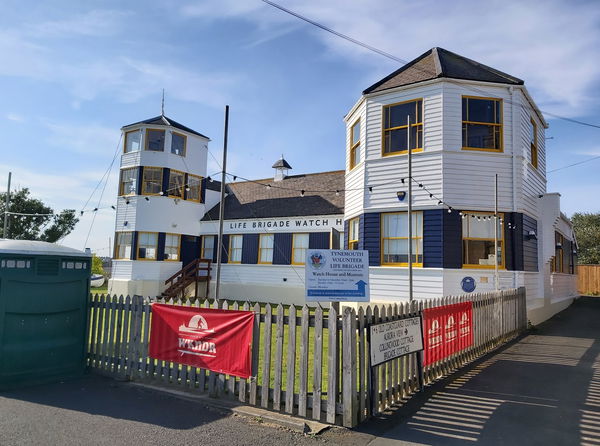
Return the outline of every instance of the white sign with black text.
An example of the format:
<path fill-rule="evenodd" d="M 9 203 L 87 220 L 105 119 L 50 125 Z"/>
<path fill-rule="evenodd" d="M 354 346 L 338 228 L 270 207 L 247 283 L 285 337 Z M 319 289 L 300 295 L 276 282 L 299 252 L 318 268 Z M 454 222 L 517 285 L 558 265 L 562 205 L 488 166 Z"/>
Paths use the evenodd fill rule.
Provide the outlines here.
<path fill-rule="evenodd" d="M 405 355 L 411 353 L 423 350 L 423 344 L 421 322 L 421 317 L 417 316 L 383 323 L 370 326 L 370 348 L 371 366 L 375 366 L 388 361 Z"/>

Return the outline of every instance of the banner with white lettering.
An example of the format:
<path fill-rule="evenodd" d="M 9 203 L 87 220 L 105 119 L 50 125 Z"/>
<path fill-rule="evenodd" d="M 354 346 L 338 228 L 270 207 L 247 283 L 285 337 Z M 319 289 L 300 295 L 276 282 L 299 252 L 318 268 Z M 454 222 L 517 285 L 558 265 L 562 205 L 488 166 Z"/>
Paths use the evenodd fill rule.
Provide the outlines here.
<path fill-rule="evenodd" d="M 465 349 L 473 344 L 473 335 L 472 302 L 464 302 L 462 303 L 430 308 L 423 310 L 424 334 L 425 345 L 423 366 L 437 362 Z"/>
<path fill-rule="evenodd" d="M 251 347 L 253 332 L 254 312 L 187 307 L 162 304 L 153 304 L 149 350 L 149 356 L 153 358 L 210 370 L 220 373 L 246 378 L 251 377 Z"/>

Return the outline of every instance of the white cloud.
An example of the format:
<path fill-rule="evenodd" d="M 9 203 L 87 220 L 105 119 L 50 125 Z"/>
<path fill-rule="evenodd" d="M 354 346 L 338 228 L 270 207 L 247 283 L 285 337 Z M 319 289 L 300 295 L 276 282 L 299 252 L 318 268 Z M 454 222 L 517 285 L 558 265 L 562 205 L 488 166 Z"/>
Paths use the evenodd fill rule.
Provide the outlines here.
<path fill-rule="evenodd" d="M 23 116 L 19 114 L 12 112 L 10 112 L 6 114 L 6 119 L 16 122 L 22 122 L 25 120 Z"/>
<path fill-rule="evenodd" d="M 117 147 L 119 141 L 120 131 L 116 129 L 94 124 L 86 125 L 76 125 L 43 120 L 43 124 L 49 132 L 47 139 L 48 143 L 58 148 L 84 154 L 113 154 Z"/>
<path fill-rule="evenodd" d="M 132 15 L 132 12 L 112 10 L 93 10 L 85 13 L 73 15 L 62 20 L 48 21 L 40 23 L 28 24 L 24 25 L 27 35 L 37 37 L 49 38 L 58 37 L 88 36 L 100 37 L 119 33 L 122 29 L 126 18 Z"/>

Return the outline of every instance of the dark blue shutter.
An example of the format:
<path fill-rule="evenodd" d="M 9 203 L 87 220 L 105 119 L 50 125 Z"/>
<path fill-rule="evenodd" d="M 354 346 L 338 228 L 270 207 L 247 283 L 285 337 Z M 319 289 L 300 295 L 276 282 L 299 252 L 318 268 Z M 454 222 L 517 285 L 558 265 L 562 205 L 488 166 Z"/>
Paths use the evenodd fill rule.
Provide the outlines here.
<path fill-rule="evenodd" d="M 259 234 L 243 234 L 241 264 L 257 264 L 258 258 Z"/>
<path fill-rule="evenodd" d="M 283 265 L 287 265 L 291 264 L 292 246 L 292 233 L 274 233 L 273 264 Z"/>
<path fill-rule="evenodd" d="M 187 200 L 187 196 L 188 180 L 188 175 L 186 172 L 184 175 L 184 181 L 183 198 L 185 200 Z"/>
<path fill-rule="evenodd" d="M 205 202 L 206 190 L 206 183 L 207 181 L 204 177 L 201 181 L 201 193 L 200 202 L 203 203 Z"/>
<path fill-rule="evenodd" d="M 320 232 L 318 233 L 309 233 L 309 249 L 330 249 L 330 232 Z"/>
<path fill-rule="evenodd" d="M 423 211 L 423 267 L 438 268 L 443 267 L 443 213 L 446 212 L 442 209 L 435 209 L 433 210 L 427 210 Z"/>
<path fill-rule="evenodd" d="M 162 173 L 163 171 L 162 182 L 162 190 L 164 194 L 164 196 L 167 196 L 172 193 L 169 190 L 170 169 L 168 168 L 163 168 Z"/>
<path fill-rule="evenodd" d="M 349 249 L 349 220 L 345 221 L 344 222 L 344 236 L 343 245 L 342 249 Z"/>
<path fill-rule="evenodd" d="M 218 236 L 216 235 L 214 236 L 207 236 L 209 237 L 213 237 L 213 243 L 212 256 L 213 262 L 217 263 L 217 249 L 216 249 L 218 245 Z"/>
<path fill-rule="evenodd" d="M 137 231 L 136 231 L 134 231 L 132 235 L 132 243 L 131 256 L 131 260 L 136 260 L 137 256 L 138 233 Z"/>
<path fill-rule="evenodd" d="M 160 232 L 159 234 L 158 232 L 157 243 L 157 252 L 156 259 L 159 260 L 164 260 L 166 234 L 162 232 Z"/>
<path fill-rule="evenodd" d="M 144 168 L 143 166 L 139 166 L 138 169 L 138 177 L 136 185 L 136 194 L 141 196 L 142 192 L 143 170 Z"/>
<path fill-rule="evenodd" d="M 453 210 L 450 214 L 446 210 L 442 210 L 443 232 L 442 230 L 443 256 L 443 268 L 462 268 L 463 262 L 463 252 L 462 229 L 462 219 L 457 210 Z"/>
<path fill-rule="evenodd" d="M 512 270 L 523 271 L 523 223 L 522 214 L 518 213 L 504 213 L 504 224 L 505 266 L 507 270 Z"/>
<path fill-rule="evenodd" d="M 367 213 L 360 216 L 359 223 L 359 249 L 367 250 L 369 254 L 369 266 L 379 266 L 381 261 L 380 255 L 381 251 L 380 243 L 381 245 L 380 235 L 381 213 Z"/>
<path fill-rule="evenodd" d="M 228 259 L 229 241 L 229 235 L 225 234 L 224 233 L 222 240 L 222 253 L 221 262 L 224 263 L 228 263 Z"/>
<path fill-rule="evenodd" d="M 523 267 L 524 271 L 538 271 L 538 242 L 537 238 L 538 232 L 537 225 L 537 221 L 533 218 L 523 213 L 523 226 L 522 230 L 523 238 Z M 530 237 L 529 234 L 531 230 L 536 234 L 536 238 Z"/>

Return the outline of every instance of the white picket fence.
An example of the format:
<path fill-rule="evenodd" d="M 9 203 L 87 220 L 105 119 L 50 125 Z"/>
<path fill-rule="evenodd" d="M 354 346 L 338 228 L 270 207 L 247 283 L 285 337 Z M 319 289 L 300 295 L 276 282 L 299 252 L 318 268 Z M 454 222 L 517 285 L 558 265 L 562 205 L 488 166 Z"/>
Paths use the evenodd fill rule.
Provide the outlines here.
<path fill-rule="evenodd" d="M 137 296 L 131 297 L 95 295 L 90 296 L 89 309 L 88 366 L 94 371 L 112 376 L 184 388 L 194 392 L 205 392 L 214 397 L 234 400 L 272 410 L 329 423 L 352 427 L 391 406 L 400 403 L 419 389 L 417 354 L 406 355 L 375 367 L 371 370 L 367 331 L 370 325 L 419 314 L 423 309 L 468 301 L 473 301 L 474 345 L 423 369 L 424 385 L 429 384 L 514 338 L 525 329 L 527 324 L 524 288 L 504 291 L 415 301 L 411 304 L 405 303 L 361 307 L 357 311 L 347 307 L 339 315 L 334 308 L 278 306 L 221 301 L 185 302 L 173 300 L 164 303 L 194 307 L 251 310 L 255 313 L 252 359 L 253 378 L 242 379 L 176 363 L 155 360 L 147 356 L 152 314 L 150 300 Z"/>

